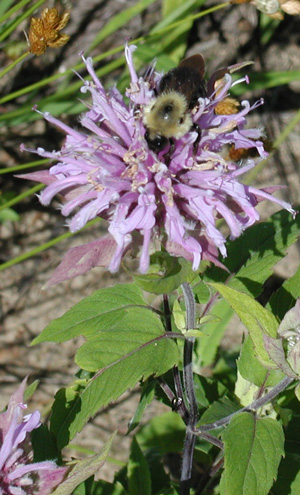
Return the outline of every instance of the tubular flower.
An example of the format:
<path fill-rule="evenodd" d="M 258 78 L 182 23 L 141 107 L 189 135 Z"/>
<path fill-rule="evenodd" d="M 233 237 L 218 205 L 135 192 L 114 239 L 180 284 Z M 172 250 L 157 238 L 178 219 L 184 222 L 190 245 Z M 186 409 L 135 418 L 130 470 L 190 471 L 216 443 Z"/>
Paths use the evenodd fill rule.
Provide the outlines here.
<path fill-rule="evenodd" d="M 61 482 L 65 475 L 67 468 L 62 467 L 58 467 L 54 461 L 48 461 L 33 463 L 29 462 L 32 455 L 30 451 L 30 443 L 28 440 L 28 435 L 31 431 L 40 426 L 40 413 L 37 411 L 28 415 L 22 415 L 27 406 L 23 402 L 23 396 L 26 383 L 25 379 L 19 388 L 11 397 L 6 411 L 0 414 L 0 495 L 49 495 L 57 485 Z"/>
<path fill-rule="evenodd" d="M 161 244 L 171 254 L 184 257 L 192 262 L 194 270 L 198 269 L 201 259 L 208 259 L 217 264 L 218 251 L 226 257 L 226 239 L 217 227 L 216 220 L 222 217 L 229 227 L 231 238 L 236 238 L 248 227 L 260 218 L 254 206 L 263 199 L 268 199 L 293 212 L 290 205 L 270 196 L 276 188 L 260 190 L 239 182 L 240 176 L 256 165 L 253 158 L 244 159 L 241 163 L 232 161 L 227 153 L 230 147 L 254 150 L 261 159 L 267 156 L 262 140 L 264 135 L 262 129 L 249 129 L 245 127 L 247 114 L 261 104 L 261 100 L 251 106 L 248 101 L 242 101 L 240 107 L 233 98 L 228 98 L 229 91 L 232 86 L 248 79 L 244 78 L 233 83 L 231 73 L 246 64 L 242 64 L 217 71 L 208 81 L 206 96 L 199 98 L 191 116 L 193 126 L 183 136 L 170 142 L 159 152 L 150 149 L 146 137 L 144 111 L 154 99 L 162 74 L 156 73 L 152 65 L 144 77 L 138 77 L 134 68 L 132 57 L 135 46 L 125 48 L 125 54 L 130 73 L 131 83 L 126 93 L 130 103 L 126 103 L 115 86 L 106 92 L 96 75 L 90 57 L 85 61 L 88 72 L 92 78 L 92 82 L 85 81 L 80 91 L 91 93 L 92 103 L 88 110 L 81 118 L 82 130 L 74 130 L 48 114 L 43 114 L 46 120 L 61 128 L 67 135 L 65 143 L 60 151 L 47 152 L 43 149 L 27 150 L 59 162 L 48 170 L 21 176 L 47 184 L 39 198 L 42 204 L 47 205 L 58 192 L 64 196 L 62 214 L 67 217 L 73 214 L 68 223 L 71 232 L 79 230 L 90 220 L 98 216 L 108 220 L 108 230 L 114 241 L 114 246 L 109 265 L 111 271 L 116 273 L 124 252 L 138 241 L 133 242 L 133 235 L 137 234 L 141 247 L 139 269 L 144 274 L 149 268 L 149 252 Z"/>

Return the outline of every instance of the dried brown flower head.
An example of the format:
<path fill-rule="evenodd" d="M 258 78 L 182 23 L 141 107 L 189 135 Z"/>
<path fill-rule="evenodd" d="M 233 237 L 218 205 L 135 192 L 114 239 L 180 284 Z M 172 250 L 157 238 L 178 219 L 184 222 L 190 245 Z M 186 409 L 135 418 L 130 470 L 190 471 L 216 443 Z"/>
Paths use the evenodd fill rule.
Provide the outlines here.
<path fill-rule="evenodd" d="M 29 33 L 28 37 L 29 41 L 29 51 L 37 55 L 41 55 L 46 51 L 47 47 L 60 47 L 67 43 L 69 39 L 68 35 L 59 33 L 66 25 L 68 23 L 70 16 L 69 12 L 66 12 L 62 15 L 59 14 L 56 8 L 50 8 L 52 9 L 44 8 L 41 14 L 41 18 L 31 18 Z"/>

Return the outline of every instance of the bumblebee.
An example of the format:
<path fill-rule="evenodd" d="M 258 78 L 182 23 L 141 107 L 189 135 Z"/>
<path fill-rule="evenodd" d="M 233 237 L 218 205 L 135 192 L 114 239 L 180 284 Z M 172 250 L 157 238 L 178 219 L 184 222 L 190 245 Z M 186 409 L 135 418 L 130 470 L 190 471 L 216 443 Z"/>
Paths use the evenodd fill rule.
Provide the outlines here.
<path fill-rule="evenodd" d="M 193 126 L 192 115 L 192 110 L 197 106 L 199 97 L 206 97 L 206 89 L 204 80 L 205 64 L 203 57 L 199 54 L 183 60 L 178 67 L 171 70 L 164 75 L 160 81 L 158 86 L 156 98 L 145 106 L 143 121 L 146 128 L 145 138 L 149 147 L 153 151 L 158 152 L 164 149 L 172 139 L 179 139 L 189 132 Z"/>

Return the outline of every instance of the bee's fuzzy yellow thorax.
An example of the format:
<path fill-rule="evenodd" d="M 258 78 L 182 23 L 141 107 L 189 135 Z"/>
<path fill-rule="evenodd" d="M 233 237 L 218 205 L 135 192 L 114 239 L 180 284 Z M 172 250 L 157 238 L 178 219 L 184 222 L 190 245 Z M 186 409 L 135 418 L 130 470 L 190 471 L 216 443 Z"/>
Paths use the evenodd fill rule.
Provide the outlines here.
<path fill-rule="evenodd" d="M 174 91 L 169 91 L 163 93 L 144 107 L 144 117 L 143 121 L 149 132 L 151 137 L 158 134 L 168 138 L 172 137 L 178 139 L 180 138 L 189 131 L 192 125 L 192 119 L 190 113 L 188 113 L 188 105 L 185 96 L 178 92 Z"/>

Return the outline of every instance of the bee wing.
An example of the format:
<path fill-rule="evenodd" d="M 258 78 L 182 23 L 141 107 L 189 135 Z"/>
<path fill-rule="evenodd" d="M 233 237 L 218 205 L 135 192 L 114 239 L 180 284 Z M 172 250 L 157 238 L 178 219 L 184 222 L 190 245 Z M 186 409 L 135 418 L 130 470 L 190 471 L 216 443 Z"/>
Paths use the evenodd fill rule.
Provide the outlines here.
<path fill-rule="evenodd" d="M 191 56 L 183 60 L 179 65 L 180 68 L 189 68 L 195 71 L 199 74 L 201 78 L 203 78 L 205 73 L 205 63 L 204 59 L 201 54 L 198 54 Z"/>

